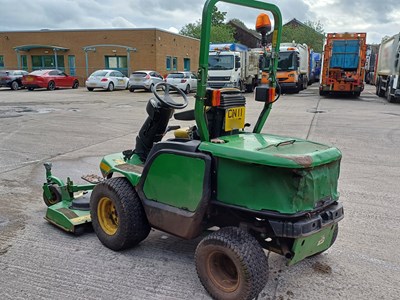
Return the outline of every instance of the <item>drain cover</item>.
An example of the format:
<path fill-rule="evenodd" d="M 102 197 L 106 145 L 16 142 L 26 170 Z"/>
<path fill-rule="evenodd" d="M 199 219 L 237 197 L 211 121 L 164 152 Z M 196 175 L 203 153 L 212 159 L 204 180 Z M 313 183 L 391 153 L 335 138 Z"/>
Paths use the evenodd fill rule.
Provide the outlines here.
<path fill-rule="evenodd" d="M 307 112 L 312 113 L 326 113 L 328 112 L 324 110 L 310 109 L 311 110 L 307 110 Z"/>

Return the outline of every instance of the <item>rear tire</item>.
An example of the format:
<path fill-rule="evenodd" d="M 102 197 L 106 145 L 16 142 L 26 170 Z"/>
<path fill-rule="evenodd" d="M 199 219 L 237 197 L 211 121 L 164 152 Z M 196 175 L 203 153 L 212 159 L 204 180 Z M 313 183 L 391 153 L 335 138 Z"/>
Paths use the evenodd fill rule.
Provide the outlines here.
<path fill-rule="evenodd" d="M 268 277 L 268 261 L 263 250 L 255 238 L 246 231 L 237 227 L 226 227 L 209 235 L 202 240 L 197 247 L 195 255 L 196 268 L 200 281 L 209 294 L 215 299 L 233 300 L 236 299 L 253 299 L 260 293 L 267 283 Z"/>
<path fill-rule="evenodd" d="M 385 92 L 382 90 L 381 85 L 381 81 L 379 78 L 378 81 L 376 84 L 376 95 L 380 97 L 384 97 L 385 96 Z"/>
<path fill-rule="evenodd" d="M 107 89 L 109 91 L 113 91 L 114 89 L 114 84 L 111 82 L 110 82 Z"/>
<path fill-rule="evenodd" d="M 392 80 L 390 79 L 387 83 L 386 91 L 385 94 L 386 98 L 389 103 L 393 103 L 395 102 L 395 98 L 391 95 L 391 90 Z"/>
<path fill-rule="evenodd" d="M 17 81 L 13 81 L 11 84 L 11 89 L 14 90 L 18 90 L 19 89 L 19 85 Z"/>
<path fill-rule="evenodd" d="M 55 90 L 56 86 L 54 81 L 49 81 L 47 88 L 47 89 L 51 91 Z"/>
<path fill-rule="evenodd" d="M 190 90 L 190 85 L 187 85 L 184 92 L 186 93 L 184 94 L 189 94 L 191 89 Z"/>
<path fill-rule="evenodd" d="M 129 248 L 135 246 L 147 237 L 150 231 L 150 226 L 147 220 L 143 206 L 137 193 L 129 181 L 123 177 L 117 177 L 108 179 L 96 185 L 92 193 L 90 202 L 92 222 L 93 228 L 102 244 L 111 249 L 117 251 Z"/>

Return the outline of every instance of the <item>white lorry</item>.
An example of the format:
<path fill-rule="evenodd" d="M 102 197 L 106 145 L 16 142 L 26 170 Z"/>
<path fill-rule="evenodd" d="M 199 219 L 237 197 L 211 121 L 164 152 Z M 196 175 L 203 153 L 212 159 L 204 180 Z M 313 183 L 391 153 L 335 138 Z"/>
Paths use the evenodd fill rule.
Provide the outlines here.
<path fill-rule="evenodd" d="M 399 80 L 400 72 L 400 33 L 389 38 L 383 39 L 379 50 L 377 66 L 376 71 L 376 94 L 381 97 L 386 97 L 389 102 L 394 102 L 400 100 L 400 78 Z"/>
<path fill-rule="evenodd" d="M 242 91 L 252 92 L 257 84 L 259 75 L 259 54 L 250 50 L 250 49 L 243 45 L 235 43 L 231 43 L 229 44 L 210 44 L 210 48 L 208 64 L 208 79 L 207 83 L 209 87 L 214 88 L 234 87 L 238 88 Z"/>
<path fill-rule="evenodd" d="M 307 88 L 309 79 L 309 49 L 306 44 L 286 43 L 281 43 L 280 46 L 279 59 L 277 71 L 277 78 L 279 81 L 280 88 L 284 90 L 288 89 L 293 90 L 296 92 Z"/>

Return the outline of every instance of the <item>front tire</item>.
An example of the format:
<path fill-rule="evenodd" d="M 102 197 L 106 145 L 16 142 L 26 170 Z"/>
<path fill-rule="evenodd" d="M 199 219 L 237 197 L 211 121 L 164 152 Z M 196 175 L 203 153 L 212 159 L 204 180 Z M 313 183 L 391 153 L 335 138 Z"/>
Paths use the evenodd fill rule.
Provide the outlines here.
<path fill-rule="evenodd" d="M 75 80 L 77 81 L 74 81 L 72 88 L 75 89 L 77 89 L 79 86 L 79 81 Z"/>
<path fill-rule="evenodd" d="M 215 299 L 233 300 L 236 299 L 253 299 L 260 293 L 267 283 L 268 277 L 268 261 L 263 250 L 255 238 L 245 230 L 235 227 L 226 227 L 209 235 L 202 240 L 197 247 L 195 255 L 196 268 L 200 281 L 209 294 Z"/>
<path fill-rule="evenodd" d="M 95 89 L 93 88 L 87 87 L 87 90 L 91 92 Z"/>
<path fill-rule="evenodd" d="M 48 186 L 51 193 L 51 197 L 49 199 L 43 191 L 43 199 L 45 203 L 48 207 L 53 205 L 62 201 L 62 197 L 60 188 L 56 185 L 50 185 Z"/>
<path fill-rule="evenodd" d="M 144 209 L 137 193 L 129 181 L 123 177 L 117 177 L 108 179 L 96 185 L 92 193 L 90 202 L 92 223 L 95 232 L 101 243 L 112 250 L 117 251 L 129 248 L 135 246 L 147 237 L 150 231 L 150 226 L 147 220 Z"/>

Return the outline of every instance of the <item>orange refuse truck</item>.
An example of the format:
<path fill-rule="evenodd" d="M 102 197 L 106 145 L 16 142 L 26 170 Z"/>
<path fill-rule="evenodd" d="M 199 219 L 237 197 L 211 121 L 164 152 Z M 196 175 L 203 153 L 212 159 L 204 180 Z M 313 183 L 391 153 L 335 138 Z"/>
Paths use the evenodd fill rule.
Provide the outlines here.
<path fill-rule="evenodd" d="M 366 55 L 367 48 L 366 41 L 366 33 L 328 33 L 326 39 L 323 55 L 323 61 L 321 74 L 319 91 L 321 96 L 332 94 L 346 94 L 358 96 L 360 95 L 364 88 L 364 82 Z"/>

